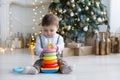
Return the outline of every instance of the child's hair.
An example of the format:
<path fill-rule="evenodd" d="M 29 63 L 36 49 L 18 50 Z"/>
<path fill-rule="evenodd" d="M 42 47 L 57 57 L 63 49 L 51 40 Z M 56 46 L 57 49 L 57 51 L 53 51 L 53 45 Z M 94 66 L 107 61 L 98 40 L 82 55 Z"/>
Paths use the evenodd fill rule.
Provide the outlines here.
<path fill-rule="evenodd" d="M 52 14 L 47 14 L 43 17 L 42 22 L 42 26 L 47 26 L 54 25 L 58 27 L 59 23 L 59 21 L 58 17 Z"/>

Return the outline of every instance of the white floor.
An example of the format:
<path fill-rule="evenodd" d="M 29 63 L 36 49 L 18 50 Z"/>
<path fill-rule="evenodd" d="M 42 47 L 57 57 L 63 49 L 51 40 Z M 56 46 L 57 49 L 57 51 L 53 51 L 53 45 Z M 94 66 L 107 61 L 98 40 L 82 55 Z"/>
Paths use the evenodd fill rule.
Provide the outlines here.
<path fill-rule="evenodd" d="M 16 74 L 11 71 L 13 67 L 19 66 L 23 67 L 28 65 L 32 65 L 37 58 L 38 60 L 38 57 L 33 55 L 34 54 L 30 51 L 32 50 L 24 49 L 17 49 L 19 50 L 15 50 L 12 52 L 8 51 L 4 53 L 0 53 L 0 80 L 120 80 L 120 54 L 114 54 L 102 56 L 97 56 L 93 55 L 81 56 L 67 57 L 63 58 L 70 64 L 73 65 L 74 71 L 70 74 L 57 74 L 59 73 L 53 74 L 45 74 L 41 73 L 37 75 L 30 75 Z"/>

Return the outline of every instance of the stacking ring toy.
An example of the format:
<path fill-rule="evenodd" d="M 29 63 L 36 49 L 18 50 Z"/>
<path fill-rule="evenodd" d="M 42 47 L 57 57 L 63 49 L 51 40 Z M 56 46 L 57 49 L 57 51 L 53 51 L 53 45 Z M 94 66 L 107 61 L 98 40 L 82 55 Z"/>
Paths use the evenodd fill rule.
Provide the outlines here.
<path fill-rule="evenodd" d="M 44 53 L 44 56 L 47 57 L 52 56 L 56 56 L 56 53 Z"/>
<path fill-rule="evenodd" d="M 56 49 L 46 49 L 42 52 L 47 53 L 52 52 L 56 52 Z"/>
<path fill-rule="evenodd" d="M 41 68 L 41 72 L 46 73 L 53 73 L 58 72 L 59 68 L 60 67 L 55 67 L 57 68 Z"/>
<path fill-rule="evenodd" d="M 24 70 L 24 68 L 20 67 L 15 67 L 15 69 L 14 67 L 12 71 L 16 73 L 22 73 Z"/>
<path fill-rule="evenodd" d="M 57 60 L 56 59 L 54 60 L 45 60 L 44 59 L 43 64 L 57 64 Z"/>
<path fill-rule="evenodd" d="M 53 60 L 58 58 L 56 56 L 52 56 L 50 57 L 43 57 L 44 60 Z"/>
<path fill-rule="evenodd" d="M 43 64 L 42 67 L 45 68 L 54 68 L 58 67 L 58 64 Z"/>

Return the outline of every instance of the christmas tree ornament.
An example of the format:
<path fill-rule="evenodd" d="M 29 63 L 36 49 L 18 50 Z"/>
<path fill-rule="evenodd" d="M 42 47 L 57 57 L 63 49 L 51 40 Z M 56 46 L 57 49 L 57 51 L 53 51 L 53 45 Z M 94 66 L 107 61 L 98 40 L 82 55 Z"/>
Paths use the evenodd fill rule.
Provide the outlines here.
<path fill-rule="evenodd" d="M 60 22 L 62 19 L 63 18 L 59 18 Z"/>
<path fill-rule="evenodd" d="M 62 9 L 59 9 L 59 12 L 62 13 Z"/>
<path fill-rule="evenodd" d="M 65 27 L 67 28 L 66 29 L 69 31 L 71 28 L 71 26 L 69 25 Z"/>
<path fill-rule="evenodd" d="M 59 0 L 53 0 L 54 3 L 59 3 L 61 1 Z"/>
<path fill-rule="evenodd" d="M 83 5 L 83 8 L 85 8 L 85 5 Z"/>
<path fill-rule="evenodd" d="M 100 7 L 100 3 L 98 2 L 96 2 L 96 7 L 99 8 Z"/>
<path fill-rule="evenodd" d="M 90 18 L 86 18 L 86 21 L 89 22 Z"/>
<path fill-rule="evenodd" d="M 84 0 L 81 0 L 81 2 L 84 2 Z"/>
<path fill-rule="evenodd" d="M 82 0 L 77 0 L 77 3 L 80 3 L 81 1 Z"/>
<path fill-rule="evenodd" d="M 88 2 L 88 6 L 92 5 L 90 4 L 92 3 Z"/>
<path fill-rule="evenodd" d="M 55 8 L 55 11 L 59 10 L 57 9 L 59 8 Z"/>
<path fill-rule="evenodd" d="M 80 21 L 79 17 L 78 20 L 79 21 Z"/>
<path fill-rule="evenodd" d="M 83 24 L 80 22 L 79 26 L 82 27 L 83 27 Z"/>
<path fill-rule="evenodd" d="M 83 29 L 85 32 L 88 31 L 88 26 L 85 26 Z"/>
<path fill-rule="evenodd" d="M 89 8 L 87 5 L 85 8 L 86 12 Z"/>
<path fill-rule="evenodd" d="M 93 19 L 96 20 L 96 16 L 94 14 Z"/>
<path fill-rule="evenodd" d="M 78 15 L 78 13 L 75 13 L 75 15 Z"/>
<path fill-rule="evenodd" d="M 76 1 L 72 0 L 71 1 L 71 3 L 74 3 Z"/>
<path fill-rule="evenodd" d="M 99 16 L 97 19 L 98 23 L 102 23 L 102 20 Z"/>
<path fill-rule="evenodd" d="M 64 8 L 63 13 L 66 13 L 67 10 L 65 9 Z"/>
<path fill-rule="evenodd" d="M 93 0 L 91 0 L 91 2 L 93 5 L 95 1 Z"/>
<path fill-rule="evenodd" d="M 68 7 L 70 4 L 70 2 L 68 0 L 66 4 L 67 4 Z"/>
<path fill-rule="evenodd" d="M 80 9 L 79 7 L 78 12 L 81 12 L 81 8 Z"/>
<path fill-rule="evenodd" d="M 72 27 L 72 30 L 74 30 L 74 27 Z"/>
<path fill-rule="evenodd" d="M 62 28 L 62 32 L 63 31 L 67 28 L 64 27 L 66 26 L 65 24 Z"/>
<path fill-rule="evenodd" d="M 104 15 L 106 15 L 106 12 L 103 12 Z"/>
<path fill-rule="evenodd" d="M 72 4 L 72 8 L 75 8 L 75 4 Z"/>
<path fill-rule="evenodd" d="M 105 21 L 105 18 L 102 18 L 103 21 Z"/>
<path fill-rule="evenodd" d="M 90 14 L 93 16 L 94 14 L 94 12 L 92 10 Z"/>
<path fill-rule="evenodd" d="M 61 33 L 63 36 L 65 32 L 63 31 Z"/>
<path fill-rule="evenodd" d="M 73 11 L 72 13 L 71 11 L 70 16 L 73 17 L 74 15 Z"/>
<path fill-rule="evenodd" d="M 101 12 L 101 15 L 105 14 L 103 13 L 105 12 Z"/>
<path fill-rule="evenodd" d="M 77 21 L 77 18 L 75 18 L 75 21 Z"/>

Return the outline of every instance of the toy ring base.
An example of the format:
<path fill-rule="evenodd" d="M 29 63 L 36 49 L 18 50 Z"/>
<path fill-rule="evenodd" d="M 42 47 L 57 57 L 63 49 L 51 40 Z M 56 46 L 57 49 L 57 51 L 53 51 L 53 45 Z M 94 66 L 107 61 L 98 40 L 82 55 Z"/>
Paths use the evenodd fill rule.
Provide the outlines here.
<path fill-rule="evenodd" d="M 54 73 L 58 72 L 58 70 L 41 70 L 42 73 Z"/>

